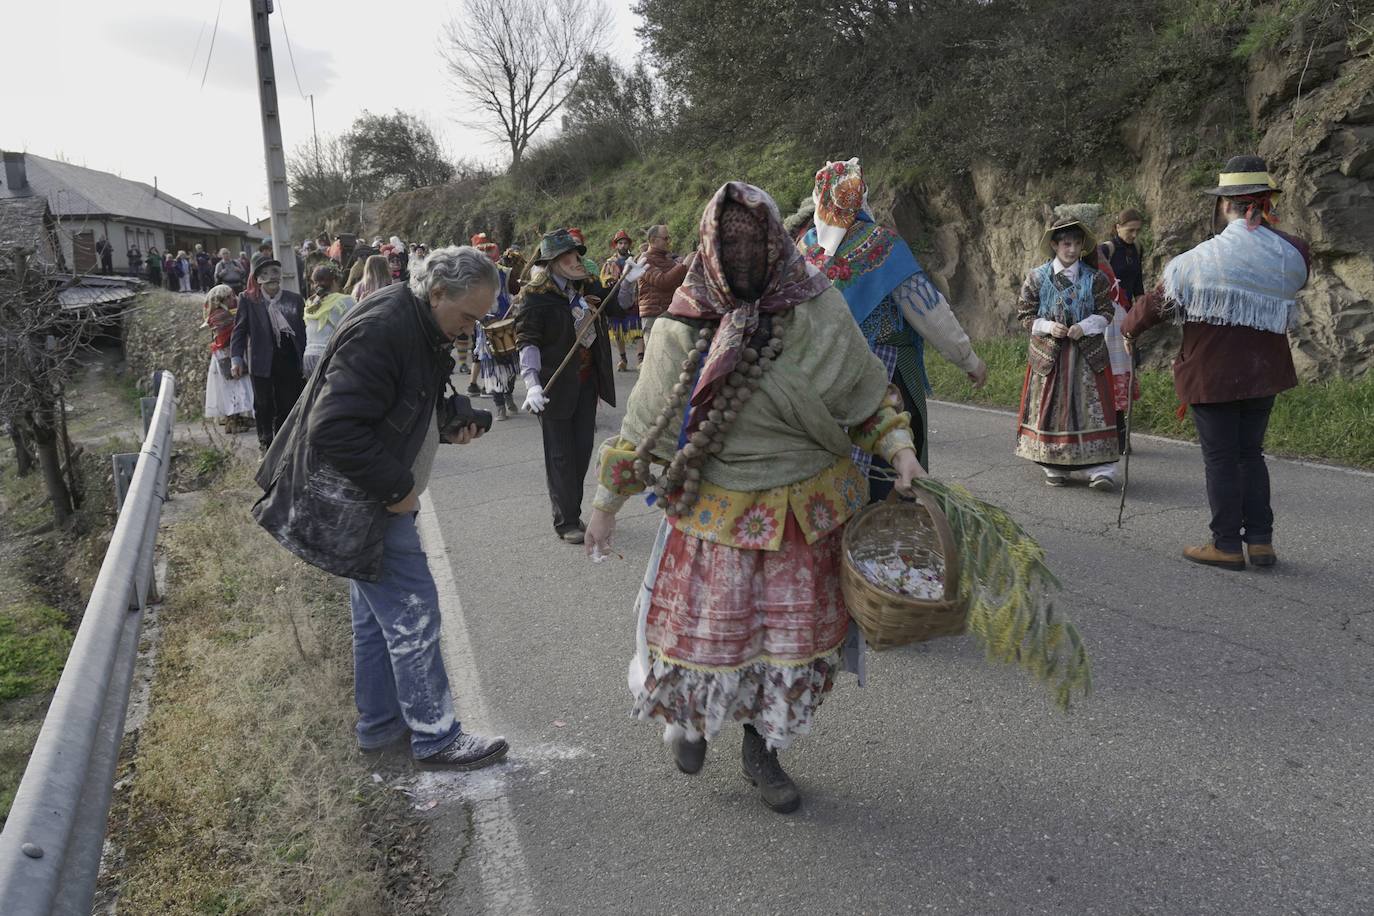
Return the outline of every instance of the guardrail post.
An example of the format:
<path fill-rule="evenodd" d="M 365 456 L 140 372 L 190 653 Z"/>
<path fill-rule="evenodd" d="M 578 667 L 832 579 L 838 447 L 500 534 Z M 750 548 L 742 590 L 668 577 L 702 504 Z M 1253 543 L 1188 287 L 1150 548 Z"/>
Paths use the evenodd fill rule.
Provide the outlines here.
<path fill-rule="evenodd" d="M 156 397 L 140 397 L 140 408 L 143 437 L 147 436 L 150 425 L 157 401 Z"/>
<path fill-rule="evenodd" d="M 120 453 L 112 456 L 115 505 L 116 514 L 122 511 L 123 507 L 139 456 L 139 453 Z"/>

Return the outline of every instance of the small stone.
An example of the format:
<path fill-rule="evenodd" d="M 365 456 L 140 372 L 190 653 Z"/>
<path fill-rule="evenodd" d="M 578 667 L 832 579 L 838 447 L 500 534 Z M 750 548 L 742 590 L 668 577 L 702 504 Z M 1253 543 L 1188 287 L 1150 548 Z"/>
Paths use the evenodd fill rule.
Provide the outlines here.
<path fill-rule="evenodd" d="M 707 416 L 708 421 L 718 424 L 720 423 L 723 417 L 723 413 L 720 409 L 714 409 L 709 410 Z"/>
<path fill-rule="evenodd" d="M 698 430 L 691 435 L 690 442 L 699 448 L 703 448 L 710 441 L 710 436 L 705 432 Z"/>
<path fill-rule="evenodd" d="M 736 392 L 734 388 L 727 384 L 719 389 L 719 392 L 721 396 L 728 400 L 732 400 L 735 396 Z"/>
<path fill-rule="evenodd" d="M 695 494 L 699 492 L 700 486 L 700 482 L 697 480 L 689 479 L 683 483 L 683 489 L 686 493 Z"/>
<path fill-rule="evenodd" d="M 723 448 L 723 443 L 718 440 L 714 440 L 708 448 L 709 454 L 715 455 L 720 453 Z"/>
<path fill-rule="evenodd" d="M 679 377 L 679 381 L 685 385 L 691 382 L 693 378 L 693 374 L 688 371 L 683 371 Z"/>
<path fill-rule="evenodd" d="M 756 363 L 759 359 L 759 351 L 751 347 L 744 350 L 742 354 L 742 358 L 745 363 L 750 364 Z"/>
<path fill-rule="evenodd" d="M 754 365 L 749 367 L 747 374 L 750 379 L 758 379 L 762 377 L 764 373 L 764 371 L 762 367 L 758 365 Z"/>
<path fill-rule="evenodd" d="M 709 349 L 710 345 L 709 341 L 705 339 L 699 339 L 695 344 L 695 351 L 699 354 L 703 354 Z"/>
<path fill-rule="evenodd" d="M 767 346 L 771 348 L 776 352 L 782 351 L 782 341 L 775 330 L 775 335 L 768 342 Z"/>
<path fill-rule="evenodd" d="M 708 436 L 712 435 L 717 429 L 717 424 L 708 419 L 708 420 L 702 422 L 699 428 L 700 432 L 705 434 Z"/>
<path fill-rule="evenodd" d="M 688 469 L 687 477 L 688 481 L 699 481 L 701 478 L 701 470 L 695 466 Z"/>
<path fill-rule="evenodd" d="M 671 391 L 674 397 L 680 403 L 682 398 L 684 398 L 687 392 L 687 386 L 685 382 L 678 382 Z"/>
<path fill-rule="evenodd" d="M 689 459 L 696 457 L 700 453 L 701 449 L 696 445 L 690 442 L 681 449 L 682 455 Z"/>
<path fill-rule="evenodd" d="M 737 388 L 744 384 L 745 380 L 745 376 L 737 371 L 731 373 L 727 378 L 727 384 Z"/>
<path fill-rule="evenodd" d="M 723 419 L 726 424 L 733 424 L 737 417 L 737 411 L 733 409 L 724 411 L 722 415 Z"/>
<path fill-rule="evenodd" d="M 771 346 L 765 346 L 761 352 L 762 357 L 766 361 L 771 361 L 776 358 L 777 353 Z"/>
<path fill-rule="evenodd" d="M 749 400 L 753 393 L 749 388 L 743 388 L 738 393 L 736 399 L 742 403 Z"/>
<path fill-rule="evenodd" d="M 713 334 L 712 330 L 709 328 L 702 328 L 699 332 L 698 339 L 704 341 L 710 341 Z"/>

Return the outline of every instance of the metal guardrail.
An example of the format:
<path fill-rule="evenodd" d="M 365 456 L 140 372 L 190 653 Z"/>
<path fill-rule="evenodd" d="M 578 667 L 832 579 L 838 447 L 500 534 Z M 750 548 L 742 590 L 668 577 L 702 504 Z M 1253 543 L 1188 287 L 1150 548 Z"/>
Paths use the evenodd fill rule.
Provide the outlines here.
<path fill-rule="evenodd" d="M 167 490 L 175 412 L 175 379 L 163 371 L 152 416 L 145 419 L 145 438 L 132 472 L 111 541 L 56 690 L 0 837 L 0 910 L 7 916 L 89 915 L 94 895 L 144 613 L 153 589 L 154 545 Z M 120 459 L 133 456 L 115 456 L 116 480 L 120 478 Z"/>

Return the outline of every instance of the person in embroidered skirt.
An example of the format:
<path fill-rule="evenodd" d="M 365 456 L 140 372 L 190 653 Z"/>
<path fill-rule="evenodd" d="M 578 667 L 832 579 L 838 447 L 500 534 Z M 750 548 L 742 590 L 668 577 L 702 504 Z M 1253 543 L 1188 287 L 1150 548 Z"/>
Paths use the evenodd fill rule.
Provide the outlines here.
<path fill-rule="evenodd" d="M 653 486 L 652 502 L 666 510 L 640 596 L 640 642 L 630 674 L 635 717 L 664 723 L 678 767 L 689 774 L 701 770 L 708 744 L 731 722 L 744 725 L 743 768 L 768 806 L 785 814 L 800 805 L 798 789 L 777 761 L 777 752 L 809 732 L 824 695 L 832 686 L 850 621 L 840 589 L 841 535 L 845 522 L 868 502 L 864 477 L 850 457 L 855 445 L 892 462 L 904 491 L 923 473 L 913 447 L 909 418 L 882 362 L 871 353 L 841 293 L 802 257 L 785 231 L 774 200 L 757 187 L 730 181 L 717 192 L 702 214 L 699 250 L 653 335 L 619 435 L 603 446 L 597 492 L 586 538 L 593 559 L 610 547 L 617 510 L 650 483 L 650 463 L 668 468 Z"/>
<path fill-rule="evenodd" d="M 583 544 L 585 527 L 582 521 L 583 482 L 593 456 L 597 399 L 615 407 L 616 395 L 607 322 L 624 314 L 616 302 L 605 302 L 602 312 L 593 319 L 593 310 L 609 293 L 586 267 L 585 246 L 576 241 L 570 230 L 558 229 L 544 235 L 515 319 L 520 370 L 528 388 L 524 409 L 539 416 L 554 531 L 562 540 L 574 544 Z M 553 376 L 571 353 L 571 358 L 555 383 Z"/>
<path fill-rule="evenodd" d="M 221 284 L 212 288 L 206 296 L 204 327 L 209 328 L 213 335 L 210 347 L 210 364 L 207 376 L 204 416 L 208 418 L 220 418 L 227 431 L 237 432 L 253 419 L 253 393 L 251 381 L 247 378 L 231 378 L 230 344 L 237 311 L 238 297 L 230 286 Z"/>
<path fill-rule="evenodd" d="M 894 232 L 878 225 L 870 214 L 861 164 L 857 158 L 842 162 L 829 162 L 816 173 L 813 197 L 815 204 L 814 223 L 797 245 L 808 262 L 825 274 L 842 293 L 872 350 L 887 367 L 889 378 L 901 393 L 904 407 L 912 416 L 912 430 L 922 466 L 929 467 L 926 398 L 929 388 L 924 365 L 924 343 L 931 342 L 944 357 L 964 371 L 977 389 L 986 384 L 987 370 L 946 300 L 930 280 L 904 240 Z M 870 497 L 874 502 L 887 497 L 892 485 L 886 480 L 869 478 Z M 856 449 L 855 458 L 865 476 L 869 476 L 870 457 Z M 887 467 L 880 456 L 873 464 Z"/>
<path fill-rule="evenodd" d="M 1269 477 L 1263 454 L 1263 442 L 1276 395 L 1298 384 L 1287 335 L 1297 324 L 1297 295 L 1308 279 L 1311 256 L 1305 241 L 1279 231 L 1272 203 L 1279 190 L 1260 156 L 1237 156 L 1228 161 L 1215 188 L 1214 237 L 1172 260 L 1164 271 L 1163 281 L 1132 308 L 1123 329 L 1127 341 L 1169 318 L 1182 325 L 1182 346 L 1173 366 L 1177 398 L 1191 407 L 1205 464 L 1212 537 L 1206 545 L 1185 547 L 1184 556 L 1192 562 L 1235 570 L 1245 569 L 1246 555 L 1253 566 L 1272 566 L 1276 564 Z"/>
<path fill-rule="evenodd" d="M 1016 455 L 1042 465 L 1049 486 L 1065 486 L 1075 471 L 1087 472 L 1092 489 L 1113 490 L 1116 465 L 1120 455 L 1108 351 L 1104 336 L 1113 314 L 1110 280 L 1096 268 L 1095 244 L 1086 226 L 1078 219 L 1054 220 L 1041 241 L 1051 260 L 1029 271 L 1019 293 L 1017 318 L 1030 333 L 1028 363 L 1018 415 Z"/>
<path fill-rule="evenodd" d="M 636 368 L 642 366 L 644 357 L 644 337 L 638 311 L 626 296 L 620 300 L 622 305 L 627 305 L 625 317 L 611 321 L 611 337 L 619 353 L 618 371 L 629 371 L 627 352 L 628 345 L 634 345 L 636 352 Z M 600 279 L 603 285 L 610 289 L 624 274 L 627 266 L 631 261 L 630 254 L 632 239 L 626 231 L 621 228 L 612 239 L 613 253 L 601 264 Z"/>
<path fill-rule="evenodd" d="M 500 265 L 500 248 L 483 233 L 471 237 L 472 246 L 483 252 L 496 265 L 500 276 L 496 299 L 491 312 L 475 325 L 472 349 L 474 361 L 472 383 L 479 385 L 479 391 L 492 396 L 496 410 L 496 420 L 502 421 L 508 420 L 511 412 L 518 410 L 513 399 L 515 381 L 519 373 L 518 354 L 497 355 L 482 325 L 507 318 L 512 305 L 512 279 L 507 269 Z"/>
<path fill-rule="evenodd" d="M 310 376 L 323 355 L 333 334 L 351 309 L 357 304 L 353 297 L 338 291 L 340 280 L 338 268 L 326 260 L 316 267 L 311 277 L 314 294 L 307 302 L 304 313 L 306 332 L 306 345 L 303 357 L 303 372 L 306 379 Z"/>

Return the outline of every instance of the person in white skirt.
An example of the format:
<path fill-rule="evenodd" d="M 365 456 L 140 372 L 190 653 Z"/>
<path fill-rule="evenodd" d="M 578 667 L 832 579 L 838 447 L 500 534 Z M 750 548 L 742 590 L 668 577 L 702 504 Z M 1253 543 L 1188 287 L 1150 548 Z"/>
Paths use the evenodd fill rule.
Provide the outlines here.
<path fill-rule="evenodd" d="M 246 375 L 237 379 L 230 378 L 230 356 L 229 347 L 237 305 L 237 297 L 230 286 L 222 284 L 212 288 L 206 298 L 204 327 L 208 327 L 213 335 L 210 350 L 210 361 L 206 384 L 204 414 L 205 418 L 222 418 L 227 429 L 232 431 L 245 420 L 251 421 L 254 415 L 251 379 Z"/>

